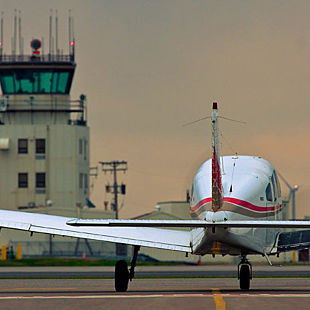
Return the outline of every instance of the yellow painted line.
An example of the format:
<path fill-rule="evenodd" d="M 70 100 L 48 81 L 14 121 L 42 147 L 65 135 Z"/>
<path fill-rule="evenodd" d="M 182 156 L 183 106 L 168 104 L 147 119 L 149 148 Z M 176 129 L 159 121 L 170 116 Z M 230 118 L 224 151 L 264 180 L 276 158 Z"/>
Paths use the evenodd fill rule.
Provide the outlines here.
<path fill-rule="evenodd" d="M 214 301 L 216 305 L 216 310 L 225 310 L 226 308 L 226 304 L 220 291 L 218 288 L 214 288 L 212 289 L 213 297 Z"/>

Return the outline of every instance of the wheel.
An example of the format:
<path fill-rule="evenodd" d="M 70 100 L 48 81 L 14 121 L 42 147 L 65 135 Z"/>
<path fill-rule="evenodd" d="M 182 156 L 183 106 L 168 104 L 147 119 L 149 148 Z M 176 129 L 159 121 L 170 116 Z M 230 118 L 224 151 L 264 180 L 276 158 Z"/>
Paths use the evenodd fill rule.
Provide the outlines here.
<path fill-rule="evenodd" d="M 250 277 L 251 279 L 250 270 L 250 266 L 246 264 L 242 264 L 240 268 L 240 289 L 243 290 L 249 290 L 250 286 Z"/>
<path fill-rule="evenodd" d="M 127 262 L 123 260 L 120 260 L 119 262 L 118 260 L 115 266 L 115 288 L 116 292 L 123 292 L 127 291 L 129 279 L 129 273 L 128 269 Z"/>

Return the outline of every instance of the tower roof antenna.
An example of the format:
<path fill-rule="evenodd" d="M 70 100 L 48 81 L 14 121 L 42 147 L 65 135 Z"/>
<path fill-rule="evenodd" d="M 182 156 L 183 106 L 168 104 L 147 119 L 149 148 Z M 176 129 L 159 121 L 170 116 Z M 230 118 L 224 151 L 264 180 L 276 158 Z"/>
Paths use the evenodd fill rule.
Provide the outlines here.
<path fill-rule="evenodd" d="M 14 16 L 13 29 L 12 48 L 12 55 L 15 56 L 16 56 L 17 37 L 17 11 L 15 8 L 14 12 Z"/>
<path fill-rule="evenodd" d="M 68 25 L 69 43 L 69 54 L 72 58 L 73 61 L 75 57 L 75 46 L 74 29 L 74 24 L 73 17 L 71 13 L 72 12 L 70 8 L 69 12 Z"/>
<path fill-rule="evenodd" d="M 55 14 L 55 41 L 56 55 L 60 54 L 59 53 L 58 42 L 58 12 L 56 9 Z"/>
<path fill-rule="evenodd" d="M 4 14 L 2 10 L 1 14 L 0 27 L 0 58 L 3 54 L 3 43 L 4 45 L 3 38 L 3 14 Z"/>
<path fill-rule="evenodd" d="M 50 8 L 49 24 L 49 55 L 52 55 L 52 18 L 53 10 L 51 9 Z"/>
<path fill-rule="evenodd" d="M 18 33 L 19 47 L 19 51 L 20 55 L 23 55 L 24 53 L 24 41 L 22 36 L 22 32 L 21 17 L 21 11 L 19 11 L 18 22 Z"/>
<path fill-rule="evenodd" d="M 71 10 L 69 10 L 68 15 L 68 32 L 69 46 L 68 44 L 69 50 L 69 54 L 71 54 L 71 40 L 72 42 L 71 33 Z"/>

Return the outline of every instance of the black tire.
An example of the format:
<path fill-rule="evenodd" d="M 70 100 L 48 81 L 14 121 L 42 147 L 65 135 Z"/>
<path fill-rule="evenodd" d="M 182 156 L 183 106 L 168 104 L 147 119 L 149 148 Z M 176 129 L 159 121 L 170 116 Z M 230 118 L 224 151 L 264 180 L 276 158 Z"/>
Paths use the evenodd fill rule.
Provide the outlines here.
<path fill-rule="evenodd" d="M 129 273 L 128 269 L 127 262 L 123 260 L 119 260 L 121 261 L 117 261 L 115 267 L 115 288 L 116 292 L 126 292 L 128 288 L 129 277 Z"/>
<path fill-rule="evenodd" d="M 243 290 L 249 290 L 250 286 L 250 266 L 246 264 L 242 265 L 241 264 L 240 271 L 240 289 Z"/>

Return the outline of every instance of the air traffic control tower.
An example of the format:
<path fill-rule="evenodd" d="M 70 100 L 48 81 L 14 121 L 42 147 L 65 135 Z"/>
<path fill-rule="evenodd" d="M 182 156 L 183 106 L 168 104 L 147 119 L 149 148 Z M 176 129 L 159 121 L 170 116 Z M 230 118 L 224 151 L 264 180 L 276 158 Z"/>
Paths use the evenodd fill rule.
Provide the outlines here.
<path fill-rule="evenodd" d="M 49 54 L 41 54 L 41 40 L 33 39 L 30 44 L 29 55 L 16 53 L 16 38 L 12 40 L 12 55 L 5 55 L 3 51 L 3 42 L 1 37 L 0 46 L 0 82 L 2 93 L 0 100 L 0 208 L 38 212 L 45 212 L 38 209 L 49 209 L 48 213 L 72 216 L 77 216 L 79 207 L 83 207 L 89 195 L 89 129 L 86 116 L 86 97 L 82 94 L 78 100 L 71 100 L 70 92 L 76 66 L 75 59 L 75 43 L 72 37 L 69 46 L 69 52 L 66 56 L 57 47 L 55 53 L 50 45 Z"/>

